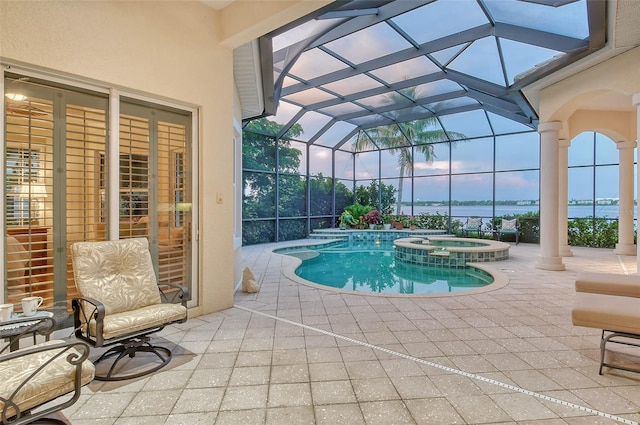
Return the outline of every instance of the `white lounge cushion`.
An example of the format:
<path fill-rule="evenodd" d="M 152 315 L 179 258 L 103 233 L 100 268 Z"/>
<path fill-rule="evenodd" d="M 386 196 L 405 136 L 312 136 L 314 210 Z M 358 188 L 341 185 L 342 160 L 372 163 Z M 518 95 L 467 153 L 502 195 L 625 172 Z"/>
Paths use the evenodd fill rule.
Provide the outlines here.
<path fill-rule="evenodd" d="M 640 298 L 584 292 L 577 292 L 574 301 L 574 305 L 572 311 L 572 321 L 574 325 L 594 328 L 612 331 L 622 332 L 640 335 Z"/>

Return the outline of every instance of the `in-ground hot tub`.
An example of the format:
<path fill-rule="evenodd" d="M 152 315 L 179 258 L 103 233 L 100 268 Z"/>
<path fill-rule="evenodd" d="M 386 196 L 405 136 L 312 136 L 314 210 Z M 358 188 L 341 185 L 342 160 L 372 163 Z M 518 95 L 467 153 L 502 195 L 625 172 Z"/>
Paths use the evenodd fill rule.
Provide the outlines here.
<path fill-rule="evenodd" d="M 430 236 L 426 238 L 411 237 L 398 239 L 394 241 L 396 260 L 407 263 L 439 267 L 464 268 L 468 263 L 491 262 L 509 259 L 509 244 L 503 242 L 479 239 Z"/>

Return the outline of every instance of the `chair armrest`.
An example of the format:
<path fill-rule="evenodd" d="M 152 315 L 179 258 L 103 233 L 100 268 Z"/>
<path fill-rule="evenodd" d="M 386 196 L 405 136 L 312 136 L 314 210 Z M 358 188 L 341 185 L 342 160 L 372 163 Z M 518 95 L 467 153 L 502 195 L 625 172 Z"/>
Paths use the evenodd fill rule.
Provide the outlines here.
<path fill-rule="evenodd" d="M 51 341 L 0 356 L 0 371 L 2 376 L 3 384 L 0 394 L 0 417 L 4 420 L 15 416 L 10 423 L 15 424 L 22 424 L 31 423 L 74 404 L 80 396 L 80 388 L 93 379 L 95 369 L 87 359 L 89 354 L 89 346 L 81 341 Z M 64 397 L 61 402 L 50 402 L 69 392 L 73 393 L 72 397 Z M 40 408 L 33 412 L 30 410 L 46 404 L 44 409 Z"/>
<path fill-rule="evenodd" d="M 102 346 L 104 341 L 102 336 L 106 311 L 104 304 L 99 301 L 89 297 L 80 297 L 72 300 L 72 306 L 74 313 L 74 332 L 77 338 L 87 341 L 97 346 Z M 96 336 L 91 335 L 89 323 L 94 320 L 96 324 Z"/>
<path fill-rule="evenodd" d="M 17 343 L 17 341 L 28 334 L 39 334 L 45 336 L 47 340 L 56 327 L 57 323 L 52 317 L 42 316 L 37 316 L 35 317 L 26 317 L 18 318 L 7 321 L 3 321 L 0 327 L 0 338 L 9 338 L 8 343 L 0 349 L 0 354 L 4 353 L 8 348 Z"/>
<path fill-rule="evenodd" d="M 575 284 L 576 292 L 584 292 L 608 295 L 622 296 L 640 298 L 640 276 L 636 275 L 627 275 L 607 273 L 583 272 L 578 274 Z"/>
<path fill-rule="evenodd" d="M 63 348 L 67 348 L 43 365 L 40 369 L 50 362 L 54 359 L 60 357 L 63 353 L 68 351 L 72 348 L 74 348 L 80 352 L 80 357 L 75 353 L 70 353 L 71 354 L 67 359 L 70 364 L 79 364 L 83 361 L 88 358 L 90 347 L 85 343 L 81 341 L 67 341 L 57 340 L 20 349 L 16 351 L 4 354 L 0 358 L 0 364 L 9 360 L 41 352 Z"/>
<path fill-rule="evenodd" d="M 162 302 L 165 303 L 180 303 L 186 307 L 186 303 L 190 300 L 190 292 L 189 288 L 183 285 L 176 284 L 170 283 L 163 283 L 158 286 Z"/>

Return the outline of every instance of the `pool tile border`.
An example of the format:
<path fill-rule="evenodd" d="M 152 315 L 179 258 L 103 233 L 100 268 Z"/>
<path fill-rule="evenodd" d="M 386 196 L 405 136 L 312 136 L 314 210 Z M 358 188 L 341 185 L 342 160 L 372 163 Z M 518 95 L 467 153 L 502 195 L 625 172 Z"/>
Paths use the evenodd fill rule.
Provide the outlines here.
<path fill-rule="evenodd" d="M 315 283 L 302 278 L 296 275 L 295 271 L 302 262 L 300 258 L 286 254 L 286 252 L 292 252 L 299 251 L 304 248 L 310 250 L 314 248 L 326 247 L 336 244 L 343 243 L 344 239 L 333 240 L 329 239 L 325 241 L 319 242 L 309 240 L 303 241 L 297 241 L 288 246 L 274 248 L 270 250 L 270 254 L 283 256 L 290 260 L 290 263 L 284 266 L 282 270 L 283 275 L 294 282 L 310 287 L 327 291 L 346 294 L 365 296 L 390 297 L 399 298 L 413 297 L 430 298 L 450 297 L 470 295 L 475 295 L 490 292 L 505 287 L 509 282 L 509 276 L 495 267 L 493 267 L 486 263 L 466 263 L 466 266 L 473 267 L 492 276 L 495 282 L 482 287 L 447 293 L 421 294 L 397 294 L 354 291 L 331 287 Z"/>

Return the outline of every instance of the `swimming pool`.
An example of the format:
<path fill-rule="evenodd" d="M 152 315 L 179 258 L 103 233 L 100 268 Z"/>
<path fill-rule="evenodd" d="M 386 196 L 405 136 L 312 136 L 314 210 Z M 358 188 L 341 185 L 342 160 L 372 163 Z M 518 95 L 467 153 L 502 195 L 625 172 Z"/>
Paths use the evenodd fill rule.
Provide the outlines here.
<path fill-rule="evenodd" d="M 390 294 L 449 294 L 487 287 L 494 282 L 494 276 L 481 267 L 473 266 L 454 268 L 412 264 L 396 260 L 393 241 L 345 241 L 277 249 L 273 252 L 298 258 L 301 262 L 294 270 L 295 276 L 326 288 L 361 293 Z"/>

